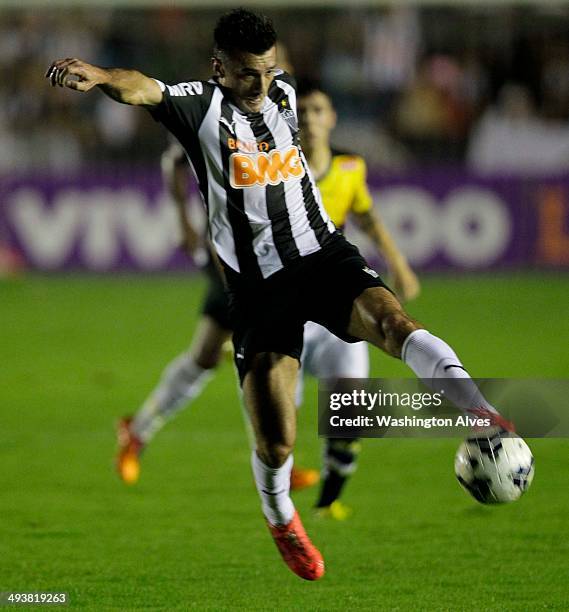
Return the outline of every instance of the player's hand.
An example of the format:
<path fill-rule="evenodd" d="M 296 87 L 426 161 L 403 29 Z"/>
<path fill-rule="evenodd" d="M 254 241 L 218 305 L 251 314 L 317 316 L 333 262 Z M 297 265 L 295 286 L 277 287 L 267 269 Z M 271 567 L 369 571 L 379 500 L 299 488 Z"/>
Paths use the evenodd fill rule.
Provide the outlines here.
<path fill-rule="evenodd" d="M 182 237 L 181 246 L 188 256 L 189 255 L 192 259 L 197 267 L 202 268 L 206 266 L 209 260 L 208 249 L 201 238 L 190 224 L 186 222 L 187 223 L 182 223 Z"/>
<path fill-rule="evenodd" d="M 420 294 L 420 283 L 416 275 L 410 268 L 406 267 L 406 269 L 400 271 L 394 275 L 393 282 L 393 287 L 397 296 L 403 303 L 414 299 Z"/>
<path fill-rule="evenodd" d="M 52 62 L 45 75 L 50 81 L 52 86 L 67 87 L 78 91 L 85 92 L 90 90 L 97 85 L 104 84 L 108 79 L 108 74 L 106 70 L 74 58 L 68 58 Z"/>
<path fill-rule="evenodd" d="M 201 241 L 199 236 L 191 224 L 187 222 L 183 222 L 181 225 L 181 230 L 182 234 L 181 245 L 180 245 L 183 249 L 188 255 L 193 256 L 194 251 L 202 247 Z"/>

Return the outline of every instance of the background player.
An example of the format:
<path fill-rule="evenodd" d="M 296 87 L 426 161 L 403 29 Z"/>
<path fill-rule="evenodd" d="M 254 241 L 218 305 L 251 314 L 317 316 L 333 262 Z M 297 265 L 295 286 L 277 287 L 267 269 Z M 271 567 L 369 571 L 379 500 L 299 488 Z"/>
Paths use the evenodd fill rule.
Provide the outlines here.
<path fill-rule="evenodd" d="M 302 146 L 322 196 L 325 207 L 336 227 L 343 229 L 348 219 L 352 220 L 370 240 L 386 264 L 395 290 L 402 301 L 411 300 L 418 295 L 420 287 L 416 276 L 410 268 L 405 257 L 398 249 L 373 206 L 373 202 L 366 183 L 366 163 L 360 156 L 341 152 L 331 148 L 330 137 L 337 120 L 331 99 L 316 83 L 305 82 L 298 85 L 297 97 Z M 301 372 L 307 372 L 319 379 L 366 378 L 370 375 L 367 343 L 346 343 L 320 325 L 309 320 L 305 325 Z M 356 439 L 325 439 L 322 485 L 316 505 L 318 514 L 342 520 L 348 516 L 350 510 L 338 500 L 347 479 L 356 469 L 359 444 Z M 302 375 L 298 384 L 298 391 L 302 386 Z M 297 392 L 297 404 L 301 401 Z"/>

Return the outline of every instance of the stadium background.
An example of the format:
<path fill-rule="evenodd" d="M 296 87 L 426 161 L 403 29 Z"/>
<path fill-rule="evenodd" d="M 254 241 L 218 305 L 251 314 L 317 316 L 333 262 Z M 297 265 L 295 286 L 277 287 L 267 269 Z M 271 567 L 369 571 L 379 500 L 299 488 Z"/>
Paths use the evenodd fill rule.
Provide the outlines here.
<path fill-rule="evenodd" d="M 298 494 L 297 502 L 315 539 L 326 555 L 330 573 L 320 585 L 305 585 L 286 571 L 264 531 L 249 473 L 247 444 L 229 362 L 191 408 L 161 434 L 145 456 L 140 485 L 126 490 L 113 475 L 113 421 L 136 407 L 155 382 L 163 365 L 188 344 L 205 283 L 177 248 L 174 210 L 163 193 L 157 164 L 166 136 L 145 112 L 120 106 L 95 93 L 86 96 L 48 87 L 42 76 L 51 59 L 74 55 L 96 63 L 138 68 L 167 82 L 207 77 L 211 30 L 221 9 L 54 4 L 51 9 L 4 3 L 0 18 L 0 383 L 0 534 L 0 591 L 69 591 L 74 607 L 97 609 L 378 609 L 491 610 L 566 609 L 569 593 L 562 579 L 567 556 L 567 443 L 563 440 L 532 440 L 537 460 L 536 482 L 526 498 L 509 508 L 479 508 L 455 485 L 451 462 L 458 441 L 369 440 L 345 500 L 357 510 L 349 524 L 327 524 L 310 518 L 311 491 Z M 567 377 L 569 228 L 569 8 L 563 4 L 408 6 L 296 6 L 273 3 L 261 6 L 274 18 L 298 76 L 319 79 L 332 95 L 340 115 L 335 145 L 366 155 L 376 205 L 421 276 L 424 293 L 408 310 L 454 346 L 475 376 Z M 300 418 L 299 464 L 319 464 L 314 383 L 310 383 Z M 408 376 L 405 366 L 372 353 L 373 375 Z"/>

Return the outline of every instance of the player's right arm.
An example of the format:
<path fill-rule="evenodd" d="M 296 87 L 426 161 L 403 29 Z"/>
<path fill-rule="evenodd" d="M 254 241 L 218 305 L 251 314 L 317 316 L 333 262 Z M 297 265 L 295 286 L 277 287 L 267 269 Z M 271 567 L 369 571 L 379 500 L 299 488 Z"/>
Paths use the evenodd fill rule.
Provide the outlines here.
<path fill-rule="evenodd" d="M 189 197 L 188 174 L 188 163 L 183 148 L 177 143 L 172 143 L 162 155 L 161 162 L 162 176 L 169 193 L 176 205 L 182 236 L 183 246 L 186 251 L 198 264 L 203 263 L 207 257 L 200 235 L 192 223 L 188 214 L 187 205 Z"/>
<path fill-rule="evenodd" d="M 116 68 L 104 68 L 96 66 L 75 58 L 68 58 L 53 62 L 48 69 L 45 76 L 50 79 L 51 85 L 65 87 L 83 92 L 99 87 L 106 95 L 121 103 L 140 106 L 156 106 L 162 101 L 163 95 L 159 84 L 154 80 L 135 70 Z"/>

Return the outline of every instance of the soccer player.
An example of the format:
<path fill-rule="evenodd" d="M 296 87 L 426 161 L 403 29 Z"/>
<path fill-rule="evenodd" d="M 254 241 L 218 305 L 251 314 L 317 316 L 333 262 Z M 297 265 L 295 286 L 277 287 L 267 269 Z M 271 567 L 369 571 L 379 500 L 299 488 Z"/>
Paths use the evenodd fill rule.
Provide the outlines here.
<path fill-rule="evenodd" d="M 397 299 L 355 248 L 338 232 L 325 210 L 299 143 L 295 87 L 291 78 L 277 69 L 275 29 L 268 18 L 240 8 L 222 16 L 214 29 L 213 78 L 208 81 L 187 81 L 168 86 L 135 70 L 97 67 L 74 57 L 54 61 L 46 73 L 52 84 L 85 92 L 97 87 L 118 102 L 146 107 L 152 115 L 177 137 L 190 157 L 208 213 L 210 239 L 223 266 L 230 297 L 230 309 L 236 364 L 257 444 L 252 456 L 253 473 L 267 524 L 282 557 L 292 571 L 306 580 L 318 580 L 324 573 L 324 560 L 306 533 L 290 496 L 290 476 L 296 432 L 296 406 L 294 400 L 305 321 L 315 321 L 349 342 L 366 340 L 393 357 L 400 358 L 423 380 L 446 379 L 445 394 L 461 410 L 487 415 L 496 424 L 505 420 L 485 401 L 451 347 L 408 316 Z"/>
<path fill-rule="evenodd" d="M 386 260 L 397 294 L 404 301 L 414 298 L 419 293 L 419 283 L 403 255 L 397 248 L 372 206 L 372 199 L 366 184 L 366 166 L 362 157 L 331 150 L 330 135 L 336 123 L 336 115 L 329 96 L 313 83 L 305 83 L 298 92 L 298 103 L 305 154 L 322 194 L 324 206 L 337 227 L 342 228 L 350 214 Z M 210 373 L 219 363 L 222 345 L 230 336 L 228 305 L 218 271 L 211 261 L 206 269 L 210 281 L 197 333 L 188 352 L 179 356 L 165 369 L 161 381 L 134 416 L 119 421 L 119 450 L 117 465 L 120 476 L 127 484 L 138 480 L 140 452 L 156 433 L 179 409 L 197 396 L 209 378 Z M 305 324 L 304 346 L 301 358 L 303 372 L 321 379 L 367 378 L 370 372 L 366 343 L 346 343 L 318 324 L 309 322 Z M 350 511 L 338 499 L 347 479 L 355 470 L 359 445 L 356 439 L 330 439 L 325 441 L 322 487 L 316 505 L 318 515 L 341 520 L 346 519 Z M 173 141 L 162 157 L 162 167 L 165 182 L 178 208 L 184 243 L 189 253 L 203 258 L 203 243 L 188 217 L 186 207 L 188 198 L 187 163 L 183 148 Z M 294 467 L 291 476 L 291 489 L 301 489 L 318 481 L 318 472 Z M 298 382 L 297 405 L 302 403 L 302 375 Z"/>

